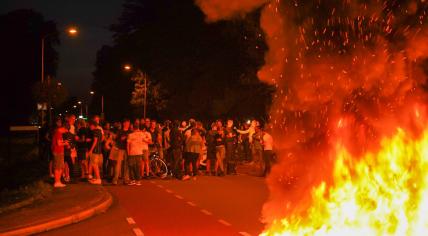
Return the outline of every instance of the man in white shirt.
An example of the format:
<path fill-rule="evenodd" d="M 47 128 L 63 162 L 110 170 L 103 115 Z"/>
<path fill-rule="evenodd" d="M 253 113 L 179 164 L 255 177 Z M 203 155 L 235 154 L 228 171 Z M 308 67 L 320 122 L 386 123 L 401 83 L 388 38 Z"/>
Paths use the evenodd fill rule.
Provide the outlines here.
<path fill-rule="evenodd" d="M 134 124 L 133 132 L 128 135 L 127 140 L 128 164 L 129 173 L 130 177 L 130 183 L 127 185 L 141 185 L 141 164 L 144 152 L 143 150 L 148 150 L 147 136 L 146 132 L 141 131 L 138 124 Z"/>
<path fill-rule="evenodd" d="M 141 175 L 144 177 L 148 178 L 150 174 L 149 163 L 149 153 L 150 153 L 149 149 L 149 145 L 153 143 L 152 137 L 150 132 L 148 132 L 146 127 L 144 126 L 142 127 L 143 139 L 143 150 L 142 148 L 143 153 L 142 158 Z"/>
<path fill-rule="evenodd" d="M 265 167 L 264 172 L 264 176 L 267 176 L 270 172 L 274 154 L 273 149 L 273 138 L 270 134 L 265 131 L 263 131 L 262 141 L 263 145 L 263 156 Z"/>

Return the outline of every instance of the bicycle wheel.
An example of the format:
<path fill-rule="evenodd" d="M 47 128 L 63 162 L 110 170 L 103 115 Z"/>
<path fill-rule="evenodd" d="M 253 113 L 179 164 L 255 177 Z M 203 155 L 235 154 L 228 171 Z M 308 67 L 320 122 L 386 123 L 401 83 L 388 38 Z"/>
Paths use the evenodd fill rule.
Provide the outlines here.
<path fill-rule="evenodd" d="M 168 169 L 167 166 L 164 161 L 158 158 L 155 158 L 150 161 L 150 170 L 153 175 L 161 178 L 165 178 L 166 177 L 168 173 Z"/>

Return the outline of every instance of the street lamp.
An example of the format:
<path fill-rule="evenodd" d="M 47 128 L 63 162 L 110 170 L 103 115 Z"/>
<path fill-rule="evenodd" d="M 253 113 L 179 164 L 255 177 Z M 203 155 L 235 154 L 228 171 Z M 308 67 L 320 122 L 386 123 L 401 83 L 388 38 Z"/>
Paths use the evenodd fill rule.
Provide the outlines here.
<path fill-rule="evenodd" d="M 46 38 L 47 38 L 53 34 L 54 33 L 48 33 L 50 34 L 43 35 L 41 39 L 41 89 L 43 89 L 43 86 L 45 78 L 45 62 L 44 64 L 45 58 L 45 42 Z M 67 33 L 71 36 L 77 35 L 78 31 L 76 27 L 70 27 L 67 31 Z M 44 112 L 45 111 L 41 110 L 41 122 L 39 123 L 43 123 L 44 119 Z M 63 84 L 59 83 L 58 82 L 58 86 L 60 86 Z M 50 118 L 50 122 L 52 122 L 52 121 L 51 117 Z M 50 117 L 51 115 L 49 112 L 49 115 Z"/>
<path fill-rule="evenodd" d="M 101 93 L 101 119 L 104 119 L 104 97 Z M 93 95 L 96 93 L 94 91 L 90 91 L 90 94 Z"/>
<path fill-rule="evenodd" d="M 41 46 L 41 82 L 43 85 L 44 81 L 44 71 L 45 67 L 44 63 L 45 45 L 45 39 L 52 35 L 54 33 L 49 33 L 51 34 L 47 34 L 43 36 L 42 35 Z M 70 27 L 67 31 L 68 35 L 73 36 L 77 35 L 78 31 L 76 27 Z M 59 83 L 58 85 L 60 85 Z"/>
<path fill-rule="evenodd" d="M 67 31 L 70 36 L 75 36 L 79 33 L 78 32 L 77 28 L 73 26 L 74 27 L 69 27 Z"/>
<path fill-rule="evenodd" d="M 79 101 L 77 102 L 80 107 L 80 112 L 79 119 L 83 118 L 83 105 L 81 101 Z"/>
<path fill-rule="evenodd" d="M 125 71 L 131 71 L 132 70 L 132 66 L 128 64 L 125 64 L 123 68 Z"/>

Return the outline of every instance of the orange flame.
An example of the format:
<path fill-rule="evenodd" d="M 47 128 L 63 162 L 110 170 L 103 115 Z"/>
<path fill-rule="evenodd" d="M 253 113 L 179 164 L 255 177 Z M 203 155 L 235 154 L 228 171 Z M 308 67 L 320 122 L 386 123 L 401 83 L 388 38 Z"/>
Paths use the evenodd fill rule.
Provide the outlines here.
<path fill-rule="evenodd" d="M 380 150 L 376 153 L 368 153 L 360 157 L 353 157 L 339 140 L 336 146 L 335 153 L 336 159 L 334 167 L 334 177 L 332 185 L 328 187 L 324 181 L 312 190 L 312 199 L 313 203 L 304 216 L 298 215 L 292 215 L 286 218 L 274 221 L 271 227 L 260 235 L 266 236 L 271 235 L 281 235 L 285 236 L 294 235 L 380 235 L 425 235 L 428 229 L 428 127 L 419 138 L 415 140 L 400 127 L 393 137 L 383 139 Z"/>

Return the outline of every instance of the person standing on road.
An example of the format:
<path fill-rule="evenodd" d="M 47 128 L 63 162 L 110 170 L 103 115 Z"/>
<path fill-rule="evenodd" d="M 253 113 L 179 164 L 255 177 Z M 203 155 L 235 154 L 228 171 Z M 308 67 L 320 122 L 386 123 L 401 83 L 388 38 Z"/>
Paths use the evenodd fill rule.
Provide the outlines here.
<path fill-rule="evenodd" d="M 110 128 L 110 124 L 111 123 L 107 122 L 103 125 L 104 138 L 102 144 L 102 150 L 103 160 L 102 169 L 103 177 L 108 179 L 111 178 L 111 163 L 109 162 L 109 158 L 113 143 L 113 134 Z"/>
<path fill-rule="evenodd" d="M 61 187 L 65 187 L 66 185 L 61 182 L 61 178 L 65 164 L 64 163 L 64 147 L 68 146 L 69 145 L 66 140 L 65 142 L 63 139 L 63 134 L 68 131 L 61 125 L 55 129 L 52 139 L 52 146 L 51 146 L 53 157 L 54 180 L 54 187 L 57 188 Z M 57 125 L 59 124 L 58 122 Z"/>
<path fill-rule="evenodd" d="M 225 172 L 224 167 L 225 151 L 225 137 L 223 128 L 219 129 L 218 130 L 218 125 L 217 128 L 217 134 L 215 135 L 216 149 L 216 159 L 215 172 L 216 172 L 218 176 L 224 176 Z"/>
<path fill-rule="evenodd" d="M 253 155 L 255 155 L 254 150 L 253 138 L 256 131 L 256 128 L 260 125 L 258 121 L 257 120 L 253 120 L 250 122 L 250 126 L 245 130 L 240 130 L 238 129 L 236 130 L 239 134 L 244 135 L 248 135 L 248 141 L 251 153 L 251 164 L 254 164 L 255 162 L 255 158 L 257 158 L 258 157 Z"/>
<path fill-rule="evenodd" d="M 255 169 L 258 173 L 258 175 L 263 175 L 263 149 L 263 134 L 261 129 L 260 126 L 256 126 L 255 131 L 255 132 L 252 137 L 252 145 L 253 161 L 255 168 Z"/>
<path fill-rule="evenodd" d="M 270 173 L 273 159 L 274 154 L 273 149 L 273 138 L 268 132 L 264 131 L 263 132 L 263 137 L 262 135 L 263 145 L 263 153 L 264 167 L 264 171 L 263 176 L 267 176 Z"/>
<path fill-rule="evenodd" d="M 64 181 L 66 182 L 70 182 L 74 172 L 74 166 L 75 160 L 77 156 L 76 145 L 76 133 L 75 124 L 76 118 L 74 114 L 71 114 L 66 116 L 66 122 L 65 127 L 67 131 L 63 135 L 63 139 L 67 141 L 69 145 L 68 144 L 65 148 L 64 146 L 64 158 L 65 162 L 64 175 L 65 173 Z"/>
<path fill-rule="evenodd" d="M 98 124 L 94 121 L 90 121 L 89 126 L 91 134 L 91 139 L 92 143 L 90 148 L 89 149 L 88 154 L 90 162 L 90 172 L 93 171 L 94 175 L 95 175 L 93 179 L 89 180 L 91 184 L 98 184 L 98 185 L 102 184 L 102 182 L 100 174 L 100 168 L 102 161 L 102 136 L 103 136 L 101 131 L 98 127 Z"/>
<path fill-rule="evenodd" d="M 168 120 L 166 120 L 162 129 L 162 143 L 164 155 L 165 162 L 166 162 L 168 167 L 171 168 L 172 164 L 172 155 L 171 150 L 172 152 L 171 145 L 171 134 L 172 122 Z"/>
<path fill-rule="evenodd" d="M 127 141 L 128 135 L 132 132 L 130 129 L 130 119 L 124 119 L 122 124 L 122 128 L 117 132 L 114 144 L 109 159 L 115 162 L 114 169 L 114 174 L 112 182 L 113 185 L 117 185 L 120 176 L 122 172 L 122 175 L 124 184 L 127 184 L 129 181 L 129 174 L 127 158 Z M 123 172 L 121 171 L 123 166 Z"/>
<path fill-rule="evenodd" d="M 133 132 L 128 135 L 127 141 L 128 163 L 129 173 L 130 177 L 130 181 L 127 185 L 141 185 L 141 164 L 145 142 L 146 137 L 144 132 L 139 129 L 139 123 L 135 122 L 133 126 Z"/>
<path fill-rule="evenodd" d="M 203 140 L 201 136 L 200 135 L 199 130 L 195 128 L 191 130 L 191 135 L 186 141 L 186 147 L 185 147 L 187 155 L 185 161 L 185 170 L 186 174 L 183 178 L 183 180 L 191 179 L 190 178 L 190 165 L 191 163 L 193 174 L 194 181 L 195 180 L 198 173 L 197 165 L 197 161 L 202 152 L 203 144 Z"/>
<path fill-rule="evenodd" d="M 49 160 L 49 165 L 48 165 L 50 177 L 53 178 L 54 178 L 54 169 L 53 165 L 54 159 L 52 151 L 53 139 L 53 137 L 55 133 L 58 128 L 62 127 L 62 119 L 58 117 L 58 118 L 55 119 L 55 123 L 50 129 L 48 133 L 45 138 L 48 140 L 49 144 L 49 153 L 50 151 Z"/>
<path fill-rule="evenodd" d="M 77 125 L 77 139 L 76 143 L 77 151 L 77 155 L 78 161 L 80 165 L 81 171 L 80 169 L 81 175 L 81 179 L 84 179 L 88 174 L 87 152 L 88 150 L 87 139 L 89 135 L 88 136 L 88 131 L 87 129 L 85 120 L 81 119 L 79 119 Z"/>
<path fill-rule="evenodd" d="M 235 155 L 237 140 L 237 136 L 233 126 L 233 120 L 227 120 L 227 125 L 225 129 L 225 160 L 227 164 L 226 166 L 227 174 L 236 174 L 236 169 L 235 164 L 236 160 Z"/>
<path fill-rule="evenodd" d="M 172 171 L 174 176 L 178 179 L 182 179 L 182 169 L 183 153 L 183 149 L 185 141 L 183 133 L 179 130 L 180 125 L 180 121 L 174 121 L 173 127 L 170 134 L 170 141 L 172 157 Z"/>
<path fill-rule="evenodd" d="M 143 132 L 142 141 L 142 151 L 141 170 L 141 176 L 143 176 L 148 179 L 150 177 L 150 173 L 149 162 L 150 162 L 149 157 L 150 153 L 149 152 L 149 146 L 152 142 L 152 138 L 150 132 L 148 132 L 145 126 L 146 125 L 142 125 L 142 134 Z"/>
<path fill-rule="evenodd" d="M 209 175 L 216 175 L 215 171 L 216 161 L 216 139 L 217 131 L 217 127 L 214 122 L 211 126 L 211 128 L 208 132 L 206 136 L 207 155 L 206 170 L 206 174 Z"/>
<path fill-rule="evenodd" d="M 150 132 L 152 140 L 152 142 L 149 146 L 150 153 L 157 152 L 158 152 L 160 158 L 163 159 L 162 142 L 162 135 L 161 131 L 158 126 L 156 120 L 151 120 L 150 127 L 147 131 Z"/>

